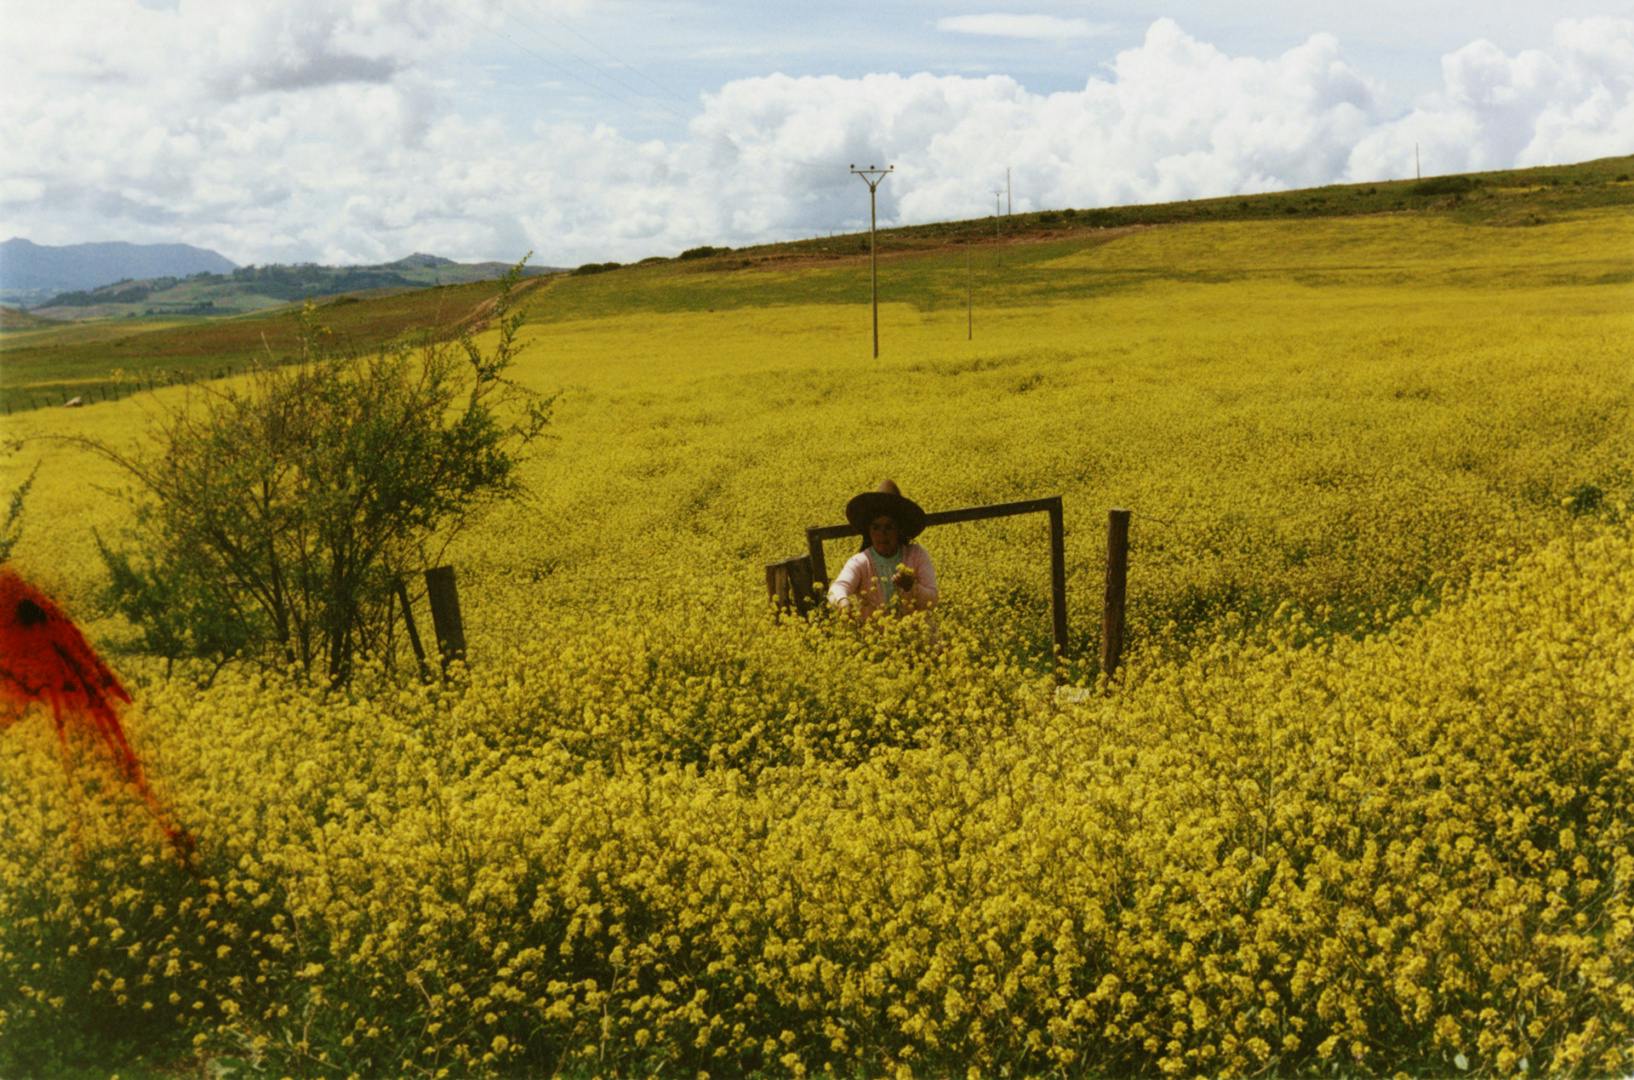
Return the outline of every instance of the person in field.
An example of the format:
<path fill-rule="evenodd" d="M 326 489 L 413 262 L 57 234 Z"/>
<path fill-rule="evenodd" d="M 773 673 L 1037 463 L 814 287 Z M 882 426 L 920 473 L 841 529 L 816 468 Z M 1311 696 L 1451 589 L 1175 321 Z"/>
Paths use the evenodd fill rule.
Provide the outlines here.
<path fill-rule="evenodd" d="M 903 496 L 895 483 L 886 478 L 875 491 L 858 494 L 846 506 L 847 521 L 863 536 L 863 548 L 849 559 L 828 590 L 829 605 L 867 619 L 881 612 L 907 612 L 928 610 L 936 604 L 939 594 L 934 566 L 926 549 L 912 540 L 925 528 L 926 514 L 918 504 Z"/>

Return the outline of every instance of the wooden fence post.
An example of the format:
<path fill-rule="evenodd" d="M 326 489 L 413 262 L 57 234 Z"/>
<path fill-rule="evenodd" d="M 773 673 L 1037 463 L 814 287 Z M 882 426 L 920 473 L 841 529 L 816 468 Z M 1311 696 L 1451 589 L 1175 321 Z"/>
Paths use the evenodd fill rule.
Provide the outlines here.
<path fill-rule="evenodd" d="M 1050 533 L 1052 630 L 1057 666 L 1064 664 L 1068 653 L 1068 626 L 1066 604 L 1066 577 L 1064 543 L 1064 517 L 1061 497 L 1057 496 L 1052 498 L 1047 509 Z"/>
<path fill-rule="evenodd" d="M 1112 509 L 1109 513 L 1107 540 L 1107 559 L 1101 666 L 1102 674 L 1110 679 L 1120 662 L 1124 643 L 1128 540 L 1131 511 L 1127 509 Z"/>
<path fill-rule="evenodd" d="M 442 566 L 425 571 L 425 578 L 432 615 L 434 632 L 437 639 L 443 670 L 454 659 L 465 659 L 466 647 L 453 566 Z"/>
<path fill-rule="evenodd" d="M 807 527 L 808 550 L 814 586 L 822 588 L 825 592 L 831 583 L 828 574 L 820 526 Z"/>
<path fill-rule="evenodd" d="M 809 554 L 784 559 L 766 566 L 766 581 L 769 595 L 773 603 L 778 609 L 804 616 L 811 610 L 814 604 L 813 572 Z"/>
<path fill-rule="evenodd" d="M 403 613 L 407 635 L 422 679 L 429 679 L 429 674 L 424 651 L 412 610 L 410 601 L 404 581 L 400 577 L 396 583 L 396 594 Z"/>

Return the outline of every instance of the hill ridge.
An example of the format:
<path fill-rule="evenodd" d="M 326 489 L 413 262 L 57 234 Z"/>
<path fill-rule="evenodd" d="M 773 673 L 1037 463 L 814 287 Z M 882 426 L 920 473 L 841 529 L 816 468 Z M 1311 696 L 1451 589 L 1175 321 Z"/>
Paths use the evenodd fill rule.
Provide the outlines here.
<path fill-rule="evenodd" d="M 53 293 L 100 286 L 124 279 L 167 275 L 184 276 L 200 272 L 231 271 L 237 264 L 212 250 L 183 243 L 138 244 L 126 241 L 103 241 L 64 245 L 43 245 L 19 236 L 0 242 L 0 300 L 31 307 Z"/>

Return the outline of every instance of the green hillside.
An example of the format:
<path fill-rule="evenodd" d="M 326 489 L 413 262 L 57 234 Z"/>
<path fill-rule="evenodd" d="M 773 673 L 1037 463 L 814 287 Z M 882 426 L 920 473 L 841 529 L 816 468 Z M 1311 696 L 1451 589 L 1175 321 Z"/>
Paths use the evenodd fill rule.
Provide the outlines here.
<path fill-rule="evenodd" d="M 962 306 L 971 290 L 977 306 L 1104 295 L 1155 279 L 1208 281 L 1235 270 L 1187 264 L 1119 265 L 1064 271 L 1061 260 L 1152 227 L 1243 221 L 1275 223 L 1291 238 L 1308 222 L 1365 215 L 1381 222 L 1445 223 L 1490 229 L 1499 250 L 1527 245 L 1535 227 L 1607 208 L 1634 207 L 1634 156 L 1571 165 L 1092 210 L 1066 209 L 881 230 L 881 302 L 905 304 L 922 313 Z M 251 267 L 227 277 L 190 278 L 117 304 L 110 298 L 144 284 L 128 283 L 96 291 L 109 300 L 72 311 L 154 311 L 154 317 L 110 319 L 13 331 L 1 338 L 0 394 L 11 409 L 51 404 L 76 395 L 98 400 L 161 380 L 212 377 L 266 356 L 286 353 L 294 345 L 297 308 L 267 291 L 298 292 L 304 282 L 329 288 L 346 282 L 338 271 L 317 267 Z M 851 234 L 736 249 L 698 249 L 676 259 L 652 258 L 626 268 L 602 263 L 548 279 L 548 302 L 532 302 L 530 319 L 554 322 L 636 312 L 714 311 L 774 305 L 867 303 L 867 234 Z M 408 285 L 324 300 L 320 319 L 358 348 L 373 348 L 406 333 L 448 327 L 472 318 L 494 289 L 486 282 L 425 288 Z M 454 273 L 450 264 L 413 256 L 383 268 L 355 268 L 345 273 L 387 272 L 424 281 Z M 1466 241 L 1473 262 L 1461 271 L 1439 266 L 1436 273 L 1501 273 L 1484 244 Z M 1599 272 L 1607 282 L 1628 281 L 1634 273 L 1625 259 L 1610 259 Z M 224 319 L 197 314 L 272 305 L 279 306 Z M 1424 234 L 1423 243 L 1436 245 L 1454 234 Z M 458 268 L 491 275 L 494 264 Z"/>
<path fill-rule="evenodd" d="M 1535 225 L 1559 216 L 1600 206 L 1634 205 L 1634 155 L 1569 165 L 1320 187 L 1283 192 L 1092 209 L 1065 208 L 1004 217 L 996 230 L 993 217 L 880 230 L 881 245 L 894 250 L 915 250 L 956 243 L 1019 242 L 1068 236 L 1085 230 L 1188 222 L 1274 219 L 1303 219 L 1364 214 L 1443 213 L 1463 222 L 1496 225 Z M 866 250 L 866 233 L 743 248 L 703 264 L 758 263 L 788 258 L 842 256 Z"/>
<path fill-rule="evenodd" d="M 88 321 L 9 331 L 0 339 L 0 397 L 11 410 L 53 405 L 76 396 L 94 401 L 123 396 L 149 386 L 214 377 L 258 361 L 289 356 L 298 342 L 300 306 L 287 305 L 272 311 L 230 318 Z M 478 318 L 495 291 L 492 281 L 362 297 L 345 296 L 318 302 L 319 321 L 344 341 L 361 350 L 371 350 L 401 337 L 454 329 Z M 540 276 L 523 283 L 526 291 L 554 279 Z"/>
<path fill-rule="evenodd" d="M 19 329 L 34 329 L 56 325 L 54 321 L 15 307 L 0 305 L 0 332 Z"/>

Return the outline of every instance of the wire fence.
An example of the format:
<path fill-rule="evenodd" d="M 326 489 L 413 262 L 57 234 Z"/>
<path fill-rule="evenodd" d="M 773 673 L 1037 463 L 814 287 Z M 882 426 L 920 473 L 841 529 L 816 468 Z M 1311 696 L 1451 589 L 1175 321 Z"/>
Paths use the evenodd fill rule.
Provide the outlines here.
<path fill-rule="evenodd" d="M 234 364 L 195 370 L 177 371 L 164 371 L 97 382 L 41 387 L 25 387 L 0 389 L 0 408 L 5 415 L 52 408 L 82 408 L 97 404 L 126 400 L 138 394 L 246 374 L 253 370 L 254 364 Z"/>

